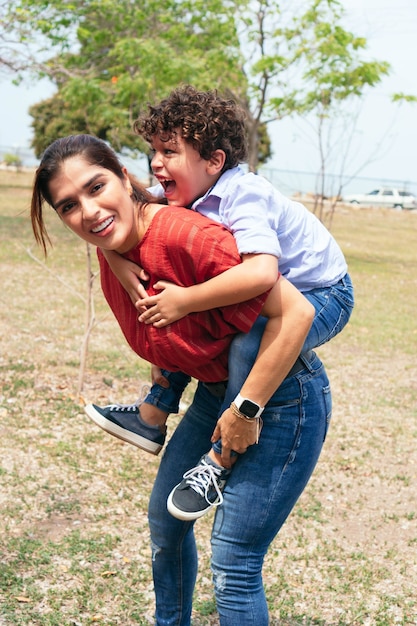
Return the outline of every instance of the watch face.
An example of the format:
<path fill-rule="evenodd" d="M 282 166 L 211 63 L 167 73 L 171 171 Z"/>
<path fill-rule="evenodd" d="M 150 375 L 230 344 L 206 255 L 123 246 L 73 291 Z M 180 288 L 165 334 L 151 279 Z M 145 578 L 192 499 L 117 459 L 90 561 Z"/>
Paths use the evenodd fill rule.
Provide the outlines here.
<path fill-rule="evenodd" d="M 252 418 L 255 417 L 258 412 L 260 407 L 256 404 L 252 402 L 249 400 L 244 400 L 240 406 L 239 411 L 240 409 L 240 412 L 247 416 Z"/>

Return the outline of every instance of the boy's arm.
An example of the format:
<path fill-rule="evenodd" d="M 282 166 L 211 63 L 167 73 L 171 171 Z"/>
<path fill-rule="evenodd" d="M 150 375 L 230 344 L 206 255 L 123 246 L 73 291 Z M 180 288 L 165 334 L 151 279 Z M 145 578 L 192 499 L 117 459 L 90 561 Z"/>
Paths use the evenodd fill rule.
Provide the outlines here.
<path fill-rule="evenodd" d="M 140 315 L 139 320 L 148 324 L 152 324 L 156 327 L 160 328 L 184 317 L 189 313 L 209 310 L 246 301 L 265 292 L 275 284 L 278 276 L 278 262 L 275 256 L 267 254 L 247 254 L 242 256 L 242 263 L 233 267 L 203 283 L 187 287 L 183 287 L 164 281 L 159 281 L 154 287 L 162 291 L 156 295 L 139 300 L 136 304 L 146 310 Z"/>
<path fill-rule="evenodd" d="M 314 308 L 302 294 L 284 278 L 280 277 L 270 292 L 261 314 L 268 318 L 256 360 L 248 376 L 239 393 L 243 396 L 264 407 L 280 385 L 292 367 L 299 355 L 314 318 Z M 245 420 L 235 415 L 231 409 L 227 409 L 220 418 L 213 434 L 213 442 L 222 437 L 222 464 L 230 468 L 230 453 L 232 449 L 238 452 L 245 452 L 248 446 L 257 441 L 259 419 Z"/>
<path fill-rule="evenodd" d="M 146 272 L 138 265 L 114 251 L 106 250 L 101 250 L 113 273 L 127 292 L 131 300 L 135 305 L 139 298 L 146 298 L 147 293 L 141 281 L 147 281 L 149 278 Z"/>

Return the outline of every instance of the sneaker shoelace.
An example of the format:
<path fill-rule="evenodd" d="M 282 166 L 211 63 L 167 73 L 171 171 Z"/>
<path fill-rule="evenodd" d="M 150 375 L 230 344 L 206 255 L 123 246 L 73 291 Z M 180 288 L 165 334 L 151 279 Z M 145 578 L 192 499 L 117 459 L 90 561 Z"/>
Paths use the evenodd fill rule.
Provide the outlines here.
<path fill-rule="evenodd" d="M 111 411 L 122 411 L 120 412 L 129 411 L 138 411 L 139 405 L 139 403 L 136 403 L 127 405 L 121 404 L 112 404 L 107 407 Z"/>
<path fill-rule="evenodd" d="M 139 406 L 142 404 L 148 394 L 150 393 L 151 387 L 148 383 L 143 383 L 140 389 L 140 394 L 136 404 Z"/>
<path fill-rule="evenodd" d="M 140 396 L 134 404 L 117 404 L 119 403 L 109 405 L 109 410 L 114 411 L 114 410 L 125 411 L 137 411 L 150 391 L 150 386 L 146 383 L 142 385 L 140 392 Z"/>
<path fill-rule="evenodd" d="M 223 497 L 222 492 L 217 482 L 217 478 L 220 477 L 222 471 L 221 467 L 217 468 L 203 461 L 201 464 L 186 472 L 183 477 L 186 481 L 187 485 L 204 498 L 209 505 L 216 506 L 220 505 L 223 501 Z M 217 499 L 212 503 L 208 498 L 210 487 L 213 487 L 217 495 Z"/>

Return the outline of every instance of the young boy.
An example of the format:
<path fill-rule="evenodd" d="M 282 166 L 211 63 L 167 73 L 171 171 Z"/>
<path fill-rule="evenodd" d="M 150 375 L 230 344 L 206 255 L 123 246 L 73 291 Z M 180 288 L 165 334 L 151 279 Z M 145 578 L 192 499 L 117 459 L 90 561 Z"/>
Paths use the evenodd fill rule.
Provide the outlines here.
<path fill-rule="evenodd" d="M 153 107 L 135 123 L 135 130 L 150 143 L 153 152 L 152 168 L 159 185 L 151 190 L 172 205 L 188 207 L 227 226 L 234 235 L 243 263 L 202 284 L 184 288 L 161 281 L 154 286 L 162 291 L 156 296 L 148 297 L 141 281 L 146 284 L 147 277 L 138 267 L 115 254 L 106 256 L 113 270 L 139 309 L 139 321 L 161 327 L 192 313 L 244 301 L 269 289 L 276 281 L 278 270 L 301 291 L 315 308 L 315 317 L 302 351 L 307 352 L 331 339 L 346 325 L 353 307 L 353 292 L 344 257 L 337 243 L 320 221 L 301 204 L 287 199 L 262 177 L 243 171 L 238 164 L 246 160 L 246 137 L 243 111 L 233 101 L 220 98 L 216 92 L 200 92 L 187 85 L 173 91 L 168 98 Z M 179 397 L 190 379 L 182 373 L 157 372 L 152 375 L 155 384 L 141 405 L 86 406 L 86 413 L 106 431 L 157 455 L 165 440 L 165 420 L 170 412 L 178 412 Z M 171 493 L 168 504 L 170 512 L 182 519 L 195 519 L 221 501 L 221 491 L 228 473 L 223 467 L 231 465 L 217 445 L 201 461 L 199 466 L 187 472 L 181 484 Z M 250 400 L 237 396 L 234 405 L 238 411 L 249 419 L 263 410 Z M 289 374 L 293 375 L 305 367 L 299 359 Z"/>

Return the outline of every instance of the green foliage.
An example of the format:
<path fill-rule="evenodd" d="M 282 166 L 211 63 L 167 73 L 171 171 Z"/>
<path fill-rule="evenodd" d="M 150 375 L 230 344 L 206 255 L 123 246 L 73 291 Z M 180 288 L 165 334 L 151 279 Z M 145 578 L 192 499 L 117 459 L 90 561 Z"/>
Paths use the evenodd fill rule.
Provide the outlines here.
<path fill-rule="evenodd" d="M 396 93 L 392 95 L 393 102 L 401 102 L 416 103 L 417 101 L 417 96 L 409 95 L 402 93 Z"/>
<path fill-rule="evenodd" d="M 129 0 L 18 0 L 12 2 L 10 14 L 17 22 L 21 38 L 36 40 L 42 59 L 31 63 L 39 75 L 48 75 L 57 87 L 57 93 L 49 100 L 31 108 L 35 133 L 34 147 L 38 156 L 52 139 L 67 132 L 89 132 L 109 141 L 118 150 L 142 151 L 147 149 L 132 132 L 132 124 L 143 107 L 164 97 L 180 83 L 190 83 L 201 89 L 215 88 L 239 101 L 247 113 L 250 169 L 254 170 L 271 155 L 266 123 L 293 114 L 305 114 L 314 110 L 321 117 L 333 115 L 339 105 L 349 98 L 362 96 L 365 88 L 375 86 L 390 69 L 386 62 L 364 61 L 361 56 L 366 47 L 366 40 L 347 31 L 342 27 L 343 7 L 337 0 L 311 0 L 291 9 L 278 0 L 166 0 L 163 4 L 158 0 L 133 1 Z"/>
<path fill-rule="evenodd" d="M 6 153 L 3 157 L 3 160 L 6 165 L 6 166 L 10 166 L 19 167 L 22 165 L 22 161 L 20 156 L 15 154 L 10 153 Z"/>
<path fill-rule="evenodd" d="M 43 4 L 22 0 L 19 4 L 26 12 L 26 20 L 54 42 L 56 54 L 41 67 L 57 85 L 58 91 L 53 98 L 32 108 L 35 134 L 34 146 L 38 156 L 53 137 L 64 132 L 89 132 L 110 141 L 116 149 L 144 150 L 143 143 L 131 132 L 132 124 L 144 106 L 166 95 L 181 82 L 192 83 L 202 89 L 217 87 L 221 90 L 228 88 L 238 92 L 242 77 L 236 72 L 240 51 L 234 21 L 229 9 L 218 0 L 210 0 L 206 3 L 169 0 L 162 5 L 154 0 L 139 3 L 128 0 L 110 1 L 72 2 L 73 18 L 70 24 L 64 17 L 68 10 L 68 3 L 58 0 L 48 3 L 49 29 L 44 27 Z M 68 42 L 72 39 L 75 43 L 68 52 Z"/>
<path fill-rule="evenodd" d="M 280 114 L 293 112 L 304 113 L 314 111 L 320 116 L 330 116 L 332 108 L 336 109 L 349 98 L 362 96 L 366 87 L 375 87 L 389 71 L 389 64 L 385 62 L 364 61 L 361 56 L 366 48 L 366 39 L 355 35 L 342 27 L 343 8 L 337 0 L 315 0 L 305 13 L 296 20 L 292 28 L 286 29 L 285 36 L 291 39 L 291 48 L 295 67 L 300 71 L 300 78 L 303 88 L 297 92 L 293 92 L 290 98 L 273 98 L 271 103 Z"/>

